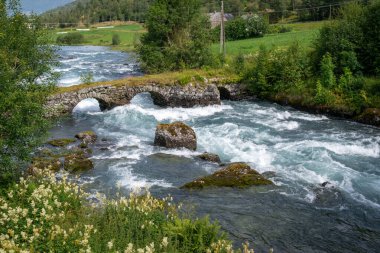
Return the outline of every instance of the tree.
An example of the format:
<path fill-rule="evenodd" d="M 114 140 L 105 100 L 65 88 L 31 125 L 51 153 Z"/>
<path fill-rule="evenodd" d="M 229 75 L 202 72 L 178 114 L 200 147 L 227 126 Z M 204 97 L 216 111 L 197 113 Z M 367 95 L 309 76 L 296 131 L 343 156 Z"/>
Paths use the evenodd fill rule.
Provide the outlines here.
<path fill-rule="evenodd" d="M 10 1 L 2 0 L 0 3 L 0 186 L 15 178 L 19 169 L 30 157 L 31 150 L 39 144 L 47 129 L 48 123 L 44 116 L 44 109 L 43 105 L 47 96 L 52 89 L 55 77 L 52 71 L 52 65 L 55 63 L 54 58 L 54 49 L 48 45 L 48 38 L 43 28 L 40 24 L 37 17 L 33 16 L 27 16 L 21 13 L 18 1 L 14 0 Z"/>
<path fill-rule="evenodd" d="M 201 8 L 200 1 L 196 0 L 157 0 L 150 8 L 147 15 L 146 25 L 148 32 L 142 36 L 140 45 L 137 50 L 140 57 L 141 67 L 148 72 L 157 72 L 171 70 L 176 70 L 186 68 L 196 68 L 205 65 L 209 60 L 211 56 L 210 49 L 211 38 L 210 33 L 210 24 L 208 18 L 201 14 Z"/>
<path fill-rule="evenodd" d="M 374 75 L 374 74 L 380 76 L 380 1 L 378 0 L 373 3 L 373 4 L 369 6 L 364 15 L 365 16 L 365 20 L 363 24 L 363 32 L 364 40 L 366 44 L 363 54 L 363 59 L 362 63 L 365 69 L 369 74 Z"/>

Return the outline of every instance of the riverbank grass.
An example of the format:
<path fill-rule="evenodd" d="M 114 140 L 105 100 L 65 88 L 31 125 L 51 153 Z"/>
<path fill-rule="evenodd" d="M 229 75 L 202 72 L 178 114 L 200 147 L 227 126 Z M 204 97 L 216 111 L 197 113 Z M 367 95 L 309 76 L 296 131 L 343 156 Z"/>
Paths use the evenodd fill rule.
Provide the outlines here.
<path fill-rule="evenodd" d="M 89 201 L 88 196 L 79 185 L 71 182 L 65 177 L 57 179 L 55 174 L 40 171 L 35 176 L 21 179 L 0 196 L 0 209 L 2 214 L 0 218 L 0 252 L 116 252 L 142 253 L 163 252 L 213 252 L 218 253 L 237 252 L 232 249 L 231 243 L 221 231 L 217 224 L 210 222 L 208 218 L 198 219 L 187 218 L 181 215 L 181 205 L 176 205 L 170 197 L 159 199 L 153 197 L 148 193 L 144 195 L 131 194 L 128 198 L 118 195 L 113 199 L 108 199 L 98 194 L 95 201 Z M 245 244 L 243 252 L 251 252 Z"/>
<path fill-rule="evenodd" d="M 228 68 L 222 68 L 220 69 L 192 69 L 180 71 L 172 72 L 166 72 L 158 74 L 147 75 L 136 77 L 130 77 L 116 80 L 77 85 L 68 87 L 60 87 L 56 89 L 56 93 L 62 93 L 75 91 L 80 90 L 86 88 L 99 86 L 104 85 L 118 86 L 122 86 L 126 85 L 135 86 L 151 84 L 164 85 L 162 86 L 171 85 L 186 85 L 190 83 L 195 83 L 199 85 L 204 85 L 211 82 L 216 82 L 216 80 L 219 84 L 226 83 L 238 83 L 241 79 L 232 69 Z"/>
<path fill-rule="evenodd" d="M 75 28 L 57 29 L 51 30 L 51 34 L 52 42 L 56 43 L 58 36 L 64 36 L 70 33 L 83 35 L 83 43 L 80 43 L 80 45 L 106 46 L 110 46 L 112 49 L 122 51 L 134 51 L 134 44 L 138 41 L 140 37 L 145 31 L 144 27 L 141 24 L 135 23 L 131 24 L 127 24 L 115 26 L 111 28 L 88 27 L 89 31 L 81 30 L 73 29 Z M 119 35 L 120 43 L 116 45 L 112 45 L 112 39 L 114 35 Z"/>

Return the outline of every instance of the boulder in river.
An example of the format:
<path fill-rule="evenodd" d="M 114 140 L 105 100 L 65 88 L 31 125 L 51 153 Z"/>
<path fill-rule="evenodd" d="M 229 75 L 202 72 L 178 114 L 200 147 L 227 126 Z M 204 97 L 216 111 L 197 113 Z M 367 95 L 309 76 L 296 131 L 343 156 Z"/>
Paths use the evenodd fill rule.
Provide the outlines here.
<path fill-rule="evenodd" d="M 224 168 L 218 171 L 211 175 L 201 178 L 195 180 L 195 181 L 188 183 L 180 188 L 187 189 L 200 189 L 208 187 L 230 187 L 243 188 L 253 186 L 268 185 L 272 185 L 273 182 L 265 178 L 255 170 L 251 168 L 248 164 L 244 163 L 233 163 L 228 165 Z"/>
<path fill-rule="evenodd" d="M 197 144 L 197 140 L 196 135 L 193 129 L 185 124 L 181 122 L 175 122 L 171 124 L 159 124 L 156 129 L 154 145 L 161 146 L 168 148 L 186 148 L 192 150 L 196 150 Z"/>
<path fill-rule="evenodd" d="M 220 157 L 216 154 L 206 152 L 202 154 L 197 156 L 199 158 L 203 160 L 215 163 L 221 163 L 221 161 Z"/>
<path fill-rule="evenodd" d="M 50 157 L 35 157 L 32 162 L 27 171 L 28 174 L 33 175 L 37 174 L 38 171 L 50 170 L 56 172 L 60 170 L 62 164 L 60 160 L 58 158 Z"/>
<path fill-rule="evenodd" d="M 78 133 L 75 137 L 82 141 L 83 143 L 88 144 L 92 144 L 96 142 L 97 138 L 97 136 L 95 132 L 91 131 L 83 131 L 85 132 Z"/>
<path fill-rule="evenodd" d="M 78 173 L 87 171 L 91 169 L 93 169 L 94 165 L 92 161 L 88 158 L 86 153 L 82 152 L 76 152 L 65 156 L 64 169 L 70 172 L 74 173 Z"/>
<path fill-rule="evenodd" d="M 68 146 L 68 145 L 76 142 L 76 139 L 70 138 L 64 138 L 62 139 L 56 139 L 49 141 L 48 140 L 48 144 L 49 144 L 55 147 L 64 147 Z"/>
<path fill-rule="evenodd" d="M 358 117 L 358 121 L 363 123 L 378 126 L 380 126 L 380 109 L 376 108 L 368 108 Z"/>

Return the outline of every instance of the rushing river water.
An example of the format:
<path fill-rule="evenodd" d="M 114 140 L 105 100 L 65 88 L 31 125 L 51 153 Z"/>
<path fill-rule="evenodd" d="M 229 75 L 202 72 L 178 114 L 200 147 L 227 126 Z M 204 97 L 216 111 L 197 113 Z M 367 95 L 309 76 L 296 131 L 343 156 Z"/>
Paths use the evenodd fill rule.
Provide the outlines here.
<path fill-rule="evenodd" d="M 176 201 L 184 202 L 189 210 L 199 216 L 208 215 L 213 219 L 217 219 L 237 245 L 247 240 L 256 247 L 256 252 L 267 252 L 272 246 L 276 252 L 380 252 L 380 129 L 344 120 L 309 114 L 268 102 L 258 101 L 224 101 L 222 105 L 184 109 L 180 108 L 161 108 L 154 105 L 149 94 L 138 94 L 131 104 L 103 112 L 98 112 L 98 105 L 93 101 L 86 101 L 78 105 L 73 116 L 60 122 L 51 132 L 52 138 L 71 137 L 79 131 L 93 129 L 99 136 L 99 142 L 95 145 L 92 159 L 95 164 L 95 169 L 84 174 L 81 179 L 91 193 L 98 191 L 112 194 L 118 182 L 125 192 L 140 188 L 148 188 L 156 196 L 172 195 Z M 276 186 L 256 187 L 245 189 L 209 189 L 198 191 L 179 190 L 180 185 L 220 169 L 217 165 L 199 160 L 193 157 L 205 151 L 219 154 L 224 162 L 246 162 L 262 173 L 267 172 Z M 155 127 L 159 122 L 172 122 L 179 120 L 192 126 L 198 137 L 198 151 L 172 150 L 153 146 Z M 327 181 L 331 183 L 326 188 L 320 185 Z"/>
<path fill-rule="evenodd" d="M 139 68 L 131 54 L 113 51 L 106 47 L 92 46 L 65 46 L 60 48 L 59 53 L 61 65 L 55 69 L 62 75 L 61 76 L 58 82 L 59 86 L 69 86 L 79 84 L 81 81 L 81 77 L 90 74 L 92 75 L 94 81 L 103 81 L 116 79 L 131 76 L 140 75 Z"/>

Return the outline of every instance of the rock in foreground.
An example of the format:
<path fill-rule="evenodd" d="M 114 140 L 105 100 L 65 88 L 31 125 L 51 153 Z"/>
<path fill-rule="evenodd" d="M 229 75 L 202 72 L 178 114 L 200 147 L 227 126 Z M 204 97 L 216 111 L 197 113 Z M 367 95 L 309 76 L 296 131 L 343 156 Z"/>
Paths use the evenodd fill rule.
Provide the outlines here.
<path fill-rule="evenodd" d="M 220 170 L 209 176 L 204 177 L 196 180 L 192 182 L 188 183 L 181 187 L 185 189 L 200 189 L 208 187 L 230 187 L 243 188 L 253 186 L 265 185 L 269 185 L 273 184 L 270 180 L 266 179 L 260 174 L 256 171 L 250 168 L 250 166 L 244 163 L 233 163 L 228 165 L 224 168 Z"/>
<path fill-rule="evenodd" d="M 380 109 L 374 108 L 368 108 L 358 117 L 358 121 L 362 123 L 368 124 L 380 127 Z"/>
<path fill-rule="evenodd" d="M 64 169 L 70 172 L 74 173 L 78 173 L 87 171 L 91 169 L 93 169 L 94 165 L 93 163 L 87 156 L 84 152 L 78 152 L 65 156 Z"/>
<path fill-rule="evenodd" d="M 49 141 L 48 144 L 49 144 L 55 147 L 64 147 L 68 146 L 68 145 L 76 142 L 76 139 L 69 138 L 66 138 L 62 139 L 57 139 Z"/>
<path fill-rule="evenodd" d="M 32 162 L 32 163 L 29 168 L 28 167 L 27 173 L 31 175 L 35 175 L 37 171 L 51 170 L 52 171 L 56 172 L 60 170 L 62 164 L 60 160 L 58 158 L 48 157 L 35 157 Z"/>
<path fill-rule="evenodd" d="M 197 146 L 197 140 L 196 135 L 193 129 L 185 124 L 181 122 L 177 122 L 170 124 L 159 124 L 156 129 L 155 139 L 154 144 L 158 146 L 169 148 L 186 148 L 192 150 L 196 150 Z"/>
<path fill-rule="evenodd" d="M 88 144 L 92 144 L 96 142 L 97 138 L 97 136 L 95 132 L 91 131 L 83 131 L 85 132 L 78 133 L 75 137 L 84 142 L 82 143 Z"/>
<path fill-rule="evenodd" d="M 216 154 L 206 152 L 202 154 L 197 156 L 199 158 L 206 161 L 217 163 L 221 163 L 221 161 L 220 157 Z"/>

